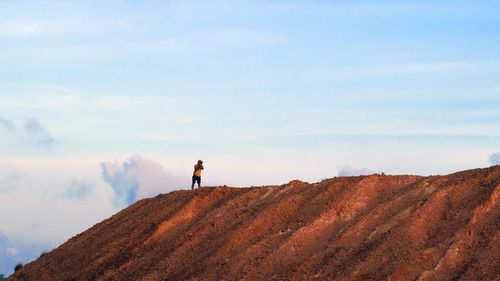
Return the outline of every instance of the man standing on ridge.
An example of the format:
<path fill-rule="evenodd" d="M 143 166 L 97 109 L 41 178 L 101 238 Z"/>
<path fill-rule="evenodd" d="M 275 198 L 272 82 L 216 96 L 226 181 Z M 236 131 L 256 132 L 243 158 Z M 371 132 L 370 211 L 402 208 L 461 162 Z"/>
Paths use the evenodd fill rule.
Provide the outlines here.
<path fill-rule="evenodd" d="M 194 165 L 194 172 L 192 178 L 192 184 L 191 191 L 192 189 L 193 191 L 195 182 L 197 182 L 198 186 L 198 188 L 200 188 L 201 178 L 201 171 L 204 169 L 202 160 L 198 160 L 197 164 Z"/>

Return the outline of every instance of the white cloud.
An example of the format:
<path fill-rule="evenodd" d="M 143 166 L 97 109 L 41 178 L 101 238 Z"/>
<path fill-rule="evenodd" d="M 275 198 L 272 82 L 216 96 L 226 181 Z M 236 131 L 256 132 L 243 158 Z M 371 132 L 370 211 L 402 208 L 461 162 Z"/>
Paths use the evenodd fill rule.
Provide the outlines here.
<path fill-rule="evenodd" d="M 367 175 L 375 173 L 374 171 L 368 168 L 355 168 L 351 166 L 347 165 L 343 165 L 345 166 L 340 166 L 338 169 L 338 175 L 341 176 L 354 176 Z"/>
<path fill-rule="evenodd" d="M 114 31 L 127 28 L 127 24 L 123 21 L 115 18 L 103 18 L 97 19 L 78 20 L 52 21 L 6 21 L 0 22 L 0 36 L 25 37 L 37 36 L 55 34 L 77 34 L 100 33 Z"/>
<path fill-rule="evenodd" d="M 286 42 L 286 38 L 283 34 L 262 30 L 240 29 L 234 28 L 230 29 L 221 29 L 203 30 L 187 36 L 171 36 L 163 38 L 143 39 L 128 38 L 124 40 L 89 41 L 79 42 L 65 42 L 57 44 L 10 46 L 0 47 L 0 51 L 15 57 L 28 57 L 33 59 L 25 62 L 38 64 L 48 59 L 52 62 L 56 60 L 67 61 L 82 61 L 87 62 L 91 60 L 102 61 L 120 58 L 127 59 L 138 56 L 145 57 L 158 57 L 172 55 L 190 55 L 210 52 L 219 52 L 229 50 L 263 48 L 279 46 Z M 73 64 L 69 65 L 61 64 L 73 69 L 80 66 Z M 59 65 L 50 68 L 59 67 Z"/>
<path fill-rule="evenodd" d="M 349 66 L 315 67 L 303 70 L 299 70 L 301 74 L 305 75 L 312 80 L 317 79 L 317 77 L 325 77 L 332 81 L 341 81 L 358 80 L 380 78 L 390 78 L 397 77 L 401 78 L 456 74 L 466 74 L 475 73 L 481 71 L 485 72 L 494 71 L 498 71 L 500 67 L 499 63 L 478 60 L 478 61 L 471 60 L 469 61 L 422 61 L 414 62 L 410 61 L 401 63 L 383 64 L 368 64 Z"/>
<path fill-rule="evenodd" d="M 188 186 L 190 178 L 186 177 L 177 176 L 167 171 L 165 171 L 161 164 L 137 155 L 131 157 L 121 164 L 118 163 L 106 162 L 101 163 L 102 174 L 103 180 L 110 184 L 114 192 L 112 200 L 115 206 L 120 207 L 128 206 L 139 199 L 171 191 L 177 188 Z"/>
<path fill-rule="evenodd" d="M 159 39 L 157 40 L 125 41 L 111 42 L 112 41 L 100 42 L 66 43 L 65 44 L 41 46 L 33 47 L 29 46 L 19 49 L 4 49 L 4 51 L 18 54 L 19 56 L 24 54 L 31 57 L 33 56 L 35 60 L 46 59 L 55 60 L 84 61 L 94 60 L 105 61 L 110 59 L 121 58 L 139 55 L 146 56 L 155 56 L 184 51 L 190 46 L 185 43 L 175 39 Z M 79 67 L 74 65 L 66 65 L 66 67 Z"/>
<path fill-rule="evenodd" d="M 500 152 L 496 152 L 498 153 L 494 153 L 489 156 L 489 161 L 491 165 L 500 165 Z"/>
<path fill-rule="evenodd" d="M 0 22 L 0 35 L 7 36 L 24 36 L 31 35 L 49 30 L 55 27 L 47 24 L 48 23 L 30 23 L 8 22 Z"/>
<path fill-rule="evenodd" d="M 71 181 L 67 188 L 67 190 L 63 193 L 63 197 L 78 200 L 84 200 L 88 198 L 92 192 L 94 187 L 95 186 L 91 183 L 85 180 L 75 180 Z"/>
<path fill-rule="evenodd" d="M 5 253 L 11 256 L 15 256 L 19 255 L 19 251 L 20 252 L 17 248 L 12 247 L 8 247 L 7 249 L 6 247 Z"/>
<path fill-rule="evenodd" d="M 185 39 L 187 46 L 199 48 L 199 50 L 220 50 L 232 48 L 255 48 L 272 47 L 282 45 L 287 42 L 286 35 L 266 30 L 235 28 L 226 28 L 224 29 L 219 29 L 205 30 Z"/>

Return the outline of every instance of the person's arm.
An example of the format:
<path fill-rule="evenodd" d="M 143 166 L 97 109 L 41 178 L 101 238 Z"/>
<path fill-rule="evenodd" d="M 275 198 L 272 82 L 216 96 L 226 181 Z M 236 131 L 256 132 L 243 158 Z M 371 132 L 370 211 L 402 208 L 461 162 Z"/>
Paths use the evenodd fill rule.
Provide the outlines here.
<path fill-rule="evenodd" d="M 204 169 L 203 165 L 200 165 L 200 169 L 203 170 L 204 170 Z"/>

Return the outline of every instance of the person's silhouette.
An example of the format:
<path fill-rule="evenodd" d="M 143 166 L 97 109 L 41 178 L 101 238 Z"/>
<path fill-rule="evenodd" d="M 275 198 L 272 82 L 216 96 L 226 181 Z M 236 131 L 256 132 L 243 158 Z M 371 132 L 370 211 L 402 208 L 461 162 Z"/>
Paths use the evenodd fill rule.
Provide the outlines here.
<path fill-rule="evenodd" d="M 192 178 L 192 184 L 191 188 L 193 191 L 194 187 L 194 184 L 197 183 L 199 189 L 201 186 L 201 171 L 204 169 L 202 160 L 198 160 L 197 164 L 194 165 L 194 170 Z"/>

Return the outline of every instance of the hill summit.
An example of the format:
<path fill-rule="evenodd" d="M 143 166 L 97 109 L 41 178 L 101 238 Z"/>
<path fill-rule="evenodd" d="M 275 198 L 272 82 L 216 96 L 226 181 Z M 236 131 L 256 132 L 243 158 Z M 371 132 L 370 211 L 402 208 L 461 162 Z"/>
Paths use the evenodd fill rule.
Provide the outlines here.
<path fill-rule="evenodd" d="M 181 190 L 140 201 L 67 241 L 63 245 L 28 264 L 7 279 L 8 281 L 137 280 L 145 281 L 176 280 L 498 280 L 500 276 L 500 233 L 499 229 L 500 165 L 494 167 L 466 171 L 444 176 L 398 176 L 376 175 L 334 178 L 311 184 L 295 180 L 285 185 L 243 188 L 215 187 L 202 188 L 193 191 Z"/>

